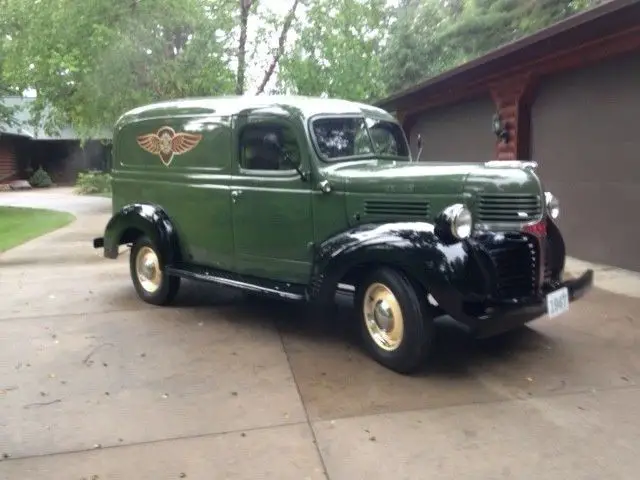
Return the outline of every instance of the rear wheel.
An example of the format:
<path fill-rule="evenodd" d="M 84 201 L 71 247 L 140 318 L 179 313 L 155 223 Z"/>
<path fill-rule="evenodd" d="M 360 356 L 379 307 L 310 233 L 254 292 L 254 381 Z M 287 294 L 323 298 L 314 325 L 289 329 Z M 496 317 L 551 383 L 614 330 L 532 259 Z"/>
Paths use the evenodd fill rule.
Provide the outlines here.
<path fill-rule="evenodd" d="M 180 277 L 168 276 L 164 270 L 164 261 L 156 246 L 147 236 L 142 236 L 135 241 L 131 250 L 130 261 L 130 273 L 136 291 L 141 299 L 148 303 L 156 305 L 166 305 L 172 302 L 178 292 L 180 284 Z"/>
<path fill-rule="evenodd" d="M 384 366 L 399 373 L 410 373 L 420 368 L 430 351 L 433 338 L 433 317 L 424 297 L 417 292 L 410 280 L 402 272 L 385 267 L 376 270 L 366 277 L 358 288 L 356 298 L 356 307 L 359 312 L 361 336 L 368 351 L 375 360 Z"/>

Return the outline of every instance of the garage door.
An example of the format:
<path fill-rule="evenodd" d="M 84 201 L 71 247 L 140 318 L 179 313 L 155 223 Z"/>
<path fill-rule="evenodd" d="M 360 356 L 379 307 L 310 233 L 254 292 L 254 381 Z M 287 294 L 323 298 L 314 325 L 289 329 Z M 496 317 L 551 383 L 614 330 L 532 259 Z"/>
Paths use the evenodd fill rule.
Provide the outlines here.
<path fill-rule="evenodd" d="M 421 134 L 423 141 L 423 151 L 421 159 L 425 161 L 458 161 L 471 162 L 486 161 L 495 158 L 495 137 L 491 130 L 491 121 L 497 107 L 489 96 L 451 106 L 431 110 L 420 116 L 410 132 L 410 140 L 414 154 L 417 134 Z"/>
<path fill-rule="evenodd" d="M 541 85 L 532 110 L 532 158 L 538 161 L 545 185 L 559 197 L 563 208 L 560 223 L 566 238 L 569 254 L 582 259 L 640 271 L 640 254 L 637 247 L 640 230 L 637 211 L 640 205 L 640 54 L 607 61 L 596 66 L 553 77 Z"/>

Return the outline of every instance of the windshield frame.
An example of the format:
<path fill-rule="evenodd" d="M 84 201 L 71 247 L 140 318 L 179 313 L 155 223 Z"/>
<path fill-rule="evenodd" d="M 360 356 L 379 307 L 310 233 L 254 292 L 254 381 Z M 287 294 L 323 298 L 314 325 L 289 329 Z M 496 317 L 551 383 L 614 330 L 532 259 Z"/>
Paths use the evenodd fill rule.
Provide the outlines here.
<path fill-rule="evenodd" d="M 396 120 L 385 118 L 379 115 L 372 115 L 364 113 L 328 113 L 326 114 L 319 114 L 311 116 L 307 121 L 308 131 L 314 151 L 323 163 L 332 164 L 349 161 L 354 161 L 370 159 L 386 159 L 394 161 L 405 161 L 409 163 L 413 161 L 410 145 L 402 127 Z M 363 120 L 365 129 L 373 151 L 370 153 L 329 158 L 320 149 L 313 126 L 316 121 L 325 119 L 359 119 Z M 368 125 L 367 120 L 390 123 L 398 127 L 408 152 L 406 156 L 381 153 L 375 152 L 375 145 Z"/>

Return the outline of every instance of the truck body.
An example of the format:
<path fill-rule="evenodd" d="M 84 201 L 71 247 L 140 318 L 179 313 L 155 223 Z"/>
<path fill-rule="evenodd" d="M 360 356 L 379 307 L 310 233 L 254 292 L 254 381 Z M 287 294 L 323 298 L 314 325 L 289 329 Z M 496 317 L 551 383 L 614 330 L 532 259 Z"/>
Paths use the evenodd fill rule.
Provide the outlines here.
<path fill-rule="evenodd" d="M 571 280 L 564 279 L 565 245 L 558 226 L 559 202 L 550 192 L 546 192 L 532 162 L 498 162 L 459 163 L 415 161 L 403 130 L 392 115 L 376 107 L 344 100 L 290 96 L 188 98 L 140 107 L 124 114 L 115 125 L 113 140 L 113 215 L 101 237 L 94 239 L 94 247 L 103 249 L 106 258 L 117 258 L 120 245 L 132 245 L 130 267 L 133 284 L 143 301 L 166 305 L 176 296 L 182 278 L 191 278 L 293 301 L 303 301 L 318 308 L 331 304 L 340 286 L 352 286 L 363 339 L 370 353 L 378 362 L 401 373 L 416 370 L 430 350 L 435 317 L 447 314 L 480 336 L 495 335 L 545 315 L 557 316 L 593 285 L 593 271 Z"/>

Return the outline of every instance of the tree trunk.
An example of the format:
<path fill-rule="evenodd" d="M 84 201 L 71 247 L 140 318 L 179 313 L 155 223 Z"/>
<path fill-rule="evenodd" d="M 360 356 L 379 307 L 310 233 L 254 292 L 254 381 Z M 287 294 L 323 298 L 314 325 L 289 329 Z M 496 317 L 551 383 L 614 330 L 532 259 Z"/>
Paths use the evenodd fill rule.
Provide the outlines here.
<path fill-rule="evenodd" d="M 256 96 L 263 93 L 281 58 L 284 53 L 287 35 L 295 18 L 297 6 L 298 6 L 301 0 L 294 0 L 292 5 L 286 16 L 280 35 L 277 49 L 271 62 L 264 73 L 263 79 L 256 92 Z"/>
<path fill-rule="evenodd" d="M 253 0 L 240 0 L 240 35 L 237 58 L 238 63 L 237 68 L 236 90 L 236 94 L 241 95 L 244 93 L 245 84 L 246 62 L 246 53 L 247 31 L 250 8 L 252 7 Z"/>

